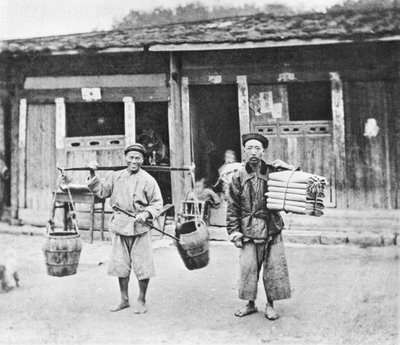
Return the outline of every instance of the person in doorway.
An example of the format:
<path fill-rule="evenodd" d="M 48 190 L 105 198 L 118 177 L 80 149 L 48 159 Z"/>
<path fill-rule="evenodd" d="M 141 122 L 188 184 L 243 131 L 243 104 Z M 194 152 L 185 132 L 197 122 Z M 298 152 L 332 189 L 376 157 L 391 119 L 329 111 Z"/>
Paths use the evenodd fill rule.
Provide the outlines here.
<path fill-rule="evenodd" d="M 224 163 L 218 170 L 219 178 L 215 186 L 220 185 L 222 190 L 222 194 L 225 200 L 227 200 L 229 195 L 229 185 L 235 172 L 242 168 L 242 163 L 237 162 L 236 155 L 235 151 L 231 150 L 227 150 L 224 155 Z"/>
<path fill-rule="evenodd" d="M 150 279 L 155 275 L 153 259 L 150 229 L 146 222 L 148 220 L 156 219 L 160 213 L 163 205 L 163 201 L 159 186 L 153 177 L 141 169 L 146 152 L 142 145 L 137 143 L 127 147 L 124 151 L 127 165 L 126 169 L 109 173 L 104 180 L 99 179 L 95 172 L 98 166 L 97 162 L 90 162 L 88 165 L 91 170 L 87 183 L 89 189 L 100 198 L 110 198 L 111 207 L 115 205 L 136 215 L 135 219 L 115 210 L 109 222 L 109 228 L 113 233 L 112 247 L 109 265 L 108 273 L 118 277 L 121 296 L 121 302 L 110 311 L 118 311 L 130 306 L 128 294 L 128 288 L 131 269 L 133 269 L 139 284 L 139 296 L 133 310 L 138 314 L 147 312 L 146 301 L 146 293 Z"/>
<path fill-rule="evenodd" d="M 216 208 L 219 207 L 220 202 L 220 198 L 218 196 L 212 189 L 208 188 L 206 188 L 206 182 L 205 178 L 201 178 L 195 182 L 195 185 L 194 190 L 189 192 L 186 199 L 191 201 L 196 199 L 200 201 L 208 202 L 211 206 Z"/>
<path fill-rule="evenodd" d="M 283 169 L 293 169 L 293 167 L 279 160 L 274 161 L 271 165 L 266 164 L 262 157 L 268 146 L 268 138 L 256 133 L 242 135 L 242 141 L 244 148 L 245 166 L 235 173 L 229 187 L 229 195 L 227 215 L 227 229 L 230 239 L 241 252 L 239 261 L 240 265 L 239 292 L 239 298 L 248 301 L 246 305 L 235 313 L 236 316 L 241 317 L 257 312 L 255 302 L 257 295 L 257 288 L 260 271 L 263 266 L 263 280 L 267 301 L 265 312 L 265 317 L 271 320 L 277 319 L 278 315 L 274 308 L 273 301 L 290 298 L 291 294 L 288 271 L 281 234 L 284 225 L 280 214 L 275 211 L 268 211 L 264 194 L 267 192 L 268 174 Z"/>
<path fill-rule="evenodd" d="M 199 201 L 204 202 L 205 207 L 204 214 L 204 220 L 208 225 L 209 217 L 209 207 L 218 208 L 220 205 L 221 201 L 218 195 L 211 189 L 206 187 L 206 178 L 201 178 L 195 182 L 195 186 L 193 190 L 189 192 L 186 198 L 187 201 Z"/>

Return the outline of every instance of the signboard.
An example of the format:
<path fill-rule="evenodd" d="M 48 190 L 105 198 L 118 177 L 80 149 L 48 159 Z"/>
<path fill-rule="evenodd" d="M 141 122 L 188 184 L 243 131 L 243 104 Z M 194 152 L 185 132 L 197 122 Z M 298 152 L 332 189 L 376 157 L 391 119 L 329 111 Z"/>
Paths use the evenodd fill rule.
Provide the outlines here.
<path fill-rule="evenodd" d="M 82 99 L 86 101 L 97 101 L 101 99 L 101 89 L 99 88 L 82 88 L 81 91 L 82 95 Z"/>

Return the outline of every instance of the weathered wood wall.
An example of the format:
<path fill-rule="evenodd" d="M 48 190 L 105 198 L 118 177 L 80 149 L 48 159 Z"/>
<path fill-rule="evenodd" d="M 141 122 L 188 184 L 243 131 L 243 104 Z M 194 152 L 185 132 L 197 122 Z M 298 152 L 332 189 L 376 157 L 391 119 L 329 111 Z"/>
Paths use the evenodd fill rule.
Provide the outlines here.
<path fill-rule="evenodd" d="M 399 88 L 399 77 L 400 45 L 396 42 L 362 43 L 344 45 L 297 47 L 232 51 L 186 52 L 182 54 L 182 74 L 187 77 L 191 85 L 211 85 L 217 82 L 223 84 L 234 84 L 238 75 L 247 76 L 251 125 L 253 130 L 258 130 L 264 126 L 265 134 L 271 136 L 271 147 L 267 157 L 268 161 L 276 157 L 293 162 L 298 162 L 304 170 L 314 171 L 328 177 L 331 183 L 330 201 L 340 207 L 361 208 L 399 208 L 399 185 L 397 176 L 399 175 L 399 127 L 398 112 L 400 99 Z M 288 115 L 286 82 L 330 81 L 334 74 L 339 80 L 332 83 L 332 96 L 336 102 L 334 106 L 340 105 L 339 92 L 344 95 L 345 103 L 340 109 L 334 109 L 334 121 L 339 120 L 338 112 L 344 113 L 345 123 L 332 125 L 330 132 L 319 135 L 303 136 L 292 133 L 288 136 L 279 136 L 279 127 L 267 126 L 276 123 L 290 127 Z M 281 118 L 277 120 L 269 115 L 257 114 L 252 107 L 252 95 L 261 92 L 273 92 L 274 102 L 282 102 L 282 111 Z M 366 139 L 363 135 L 366 118 L 376 118 L 380 127 L 380 133 L 376 138 Z M 346 146 L 337 144 L 333 140 L 340 126 L 343 131 L 341 141 L 346 135 Z M 339 195 L 335 195 L 336 178 L 339 178 Z M 335 89 L 345 83 L 344 91 Z"/>
<path fill-rule="evenodd" d="M 346 198 L 341 198 L 340 207 L 348 206 L 354 208 L 357 197 L 365 198 L 365 207 L 399 207 L 399 184 L 398 179 L 400 164 L 399 85 L 399 42 L 383 42 L 379 43 L 362 43 L 263 49 L 250 50 L 187 52 L 170 54 L 160 53 L 83 54 L 75 56 L 22 55 L 14 58 L 10 72 L 11 116 L 12 185 L 12 213 L 16 215 L 20 187 L 18 177 L 18 155 L 19 98 L 26 97 L 29 104 L 36 103 L 46 104 L 53 103 L 55 98 L 62 97 L 67 101 L 77 101 L 81 96 L 78 89 L 35 90 L 21 93 L 24 79 L 28 76 L 76 76 L 141 74 L 164 73 L 169 76 L 165 82 L 171 84 L 156 90 L 150 89 L 137 95 L 135 90 L 112 88 L 104 93 L 106 101 L 121 101 L 124 96 L 133 96 L 133 101 L 167 101 L 170 95 L 169 114 L 171 154 L 171 165 L 191 164 L 189 139 L 187 135 L 190 124 L 189 95 L 189 85 L 232 84 L 240 90 L 247 90 L 249 97 L 260 88 L 270 88 L 276 98 L 282 100 L 282 122 L 287 120 L 287 109 L 285 105 L 286 82 L 329 81 L 333 72 L 337 73 L 344 84 L 345 110 L 346 156 L 345 178 L 351 185 L 345 187 Z M 295 136 L 276 139 L 280 151 L 273 153 L 290 162 L 300 158 L 303 169 L 314 169 L 324 175 L 332 163 L 332 142 L 328 134 L 313 137 Z M 363 134 L 365 120 L 370 117 L 377 119 L 380 132 L 376 138 L 366 139 Z M 273 123 L 272 119 L 266 119 L 242 109 L 240 113 L 250 117 L 251 123 L 245 125 L 240 118 L 240 128 Z M 187 178 L 186 174 L 176 174 L 173 184 L 180 193 L 184 187 L 182 177 Z M 391 183 L 385 185 L 375 180 L 381 174 Z M 88 159 L 70 154 L 68 159 L 82 161 Z M 182 133 L 184 145 L 180 143 Z M 25 182 L 35 184 L 33 180 Z M 366 168 L 373 163 L 373 168 Z M 370 181 L 375 181 L 372 188 Z"/>

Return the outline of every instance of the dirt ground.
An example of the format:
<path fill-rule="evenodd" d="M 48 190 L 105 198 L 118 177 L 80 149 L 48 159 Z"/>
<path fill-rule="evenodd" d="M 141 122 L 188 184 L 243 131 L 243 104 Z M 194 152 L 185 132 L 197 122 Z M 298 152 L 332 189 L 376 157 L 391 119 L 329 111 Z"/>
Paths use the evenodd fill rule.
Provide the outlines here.
<path fill-rule="evenodd" d="M 399 252 L 397 247 L 369 248 L 363 249 L 351 246 L 315 246 L 293 245 L 287 246 L 287 254 L 294 297 L 289 300 L 277 302 L 276 307 L 281 317 L 276 322 L 268 321 L 262 314 L 265 298 L 260 284 L 258 305 L 260 312 L 244 318 L 236 318 L 232 313 L 243 304 L 237 297 L 238 250 L 228 243 L 213 243 L 210 250 L 211 259 L 208 267 L 197 271 L 187 271 L 175 247 L 169 246 L 155 249 L 155 256 L 157 276 L 150 282 L 148 297 L 149 312 L 143 315 L 134 315 L 131 308 L 115 313 L 109 313 L 108 308 L 117 304 L 119 295 L 117 279 L 106 275 L 106 264 L 110 243 L 84 243 L 78 274 L 69 277 L 57 278 L 46 275 L 41 247 L 43 239 L 39 237 L 19 236 L 0 234 L 0 254 L 8 248 L 14 248 L 19 258 L 21 287 L 0 295 L 0 344 L 274 344 L 278 345 L 295 344 L 399 344 Z M 132 278 L 130 290 L 132 300 L 136 297 L 137 289 L 136 282 Z"/>

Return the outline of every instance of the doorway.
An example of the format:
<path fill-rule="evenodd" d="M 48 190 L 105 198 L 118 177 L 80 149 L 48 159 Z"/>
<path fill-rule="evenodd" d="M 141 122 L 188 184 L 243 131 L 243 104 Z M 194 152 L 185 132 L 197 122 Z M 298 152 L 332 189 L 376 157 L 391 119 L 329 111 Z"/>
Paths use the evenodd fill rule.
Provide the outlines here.
<path fill-rule="evenodd" d="M 190 104 L 192 141 L 194 162 L 196 166 L 195 174 L 197 179 L 201 178 L 205 178 L 209 184 L 214 184 L 218 178 L 218 170 L 224 163 L 224 152 L 229 149 L 235 151 L 239 162 L 241 161 L 241 147 L 237 89 L 237 85 L 208 85 L 206 86 L 190 86 Z"/>
<path fill-rule="evenodd" d="M 168 119 L 168 102 L 135 102 L 136 112 L 136 134 L 137 142 L 141 143 L 145 148 L 147 152 L 144 164 L 146 165 L 165 166 L 170 166 L 169 138 Z M 171 183 L 171 173 L 163 171 L 156 171 L 152 172 L 149 172 L 157 181 L 160 187 L 163 198 L 165 204 L 172 202 Z"/>

